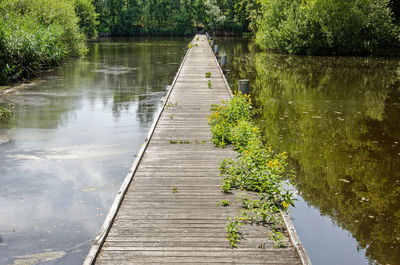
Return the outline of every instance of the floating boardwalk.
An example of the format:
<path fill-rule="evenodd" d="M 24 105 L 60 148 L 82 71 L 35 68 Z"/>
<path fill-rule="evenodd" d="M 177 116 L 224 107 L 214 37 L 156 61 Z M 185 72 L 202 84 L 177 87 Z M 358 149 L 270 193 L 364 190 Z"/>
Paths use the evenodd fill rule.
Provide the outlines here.
<path fill-rule="evenodd" d="M 219 161 L 236 154 L 228 148 L 217 148 L 210 142 L 211 134 L 207 118 L 210 113 L 211 104 L 220 103 L 221 99 L 230 99 L 231 92 L 205 36 L 197 35 L 192 42 L 193 47 L 188 50 L 169 92 L 164 107 L 149 133 L 148 139 L 141 149 L 115 200 L 108 216 L 85 261 L 84 265 L 99 264 L 199 264 L 310 264 L 307 256 L 299 241 L 288 217 L 284 217 L 292 240 L 288 248 L 275 249 L 267 233 L 272 232 L 267 226 L 247 225 L 242 227 L 243 238 L 236 249 L 232 249 L 227 241 L 225 227 L 229 218 L 235 215 L 239 205 L 231 195 L 225 195 L 220 191 L 221 179 L 219 175 Z M 220 200 L 229 199 L 234 202 L 234 206 L 224 207 L 216 205 Z M 212 89 L 208 87 L 208 80 L 205 76 L 205 72 L 211 72 Z"/>

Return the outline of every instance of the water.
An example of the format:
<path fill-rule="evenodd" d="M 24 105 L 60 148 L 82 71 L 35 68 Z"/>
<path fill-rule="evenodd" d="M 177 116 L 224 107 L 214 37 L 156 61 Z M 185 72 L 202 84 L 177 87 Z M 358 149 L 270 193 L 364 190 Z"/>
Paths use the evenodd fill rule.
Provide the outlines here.
<path fill-rule="evenodd" d="M 0 124 L 0 141 L 7 142 L 0 145 L 0 264 L 82 264 L 93 239 L 102 225 L 116 194 L 149 130 L 155 116 L 162 105 L 162 101 L 184 55 L 188 39 L 180 38 L 138 38 L 134 39 L 113 39 L 90 43 L 90 52 L 85 59 L 73 59 L 35 81 L 36 85 L 5 96 L 0 100 L 15 104 L 13 121 Z"/>
<path fill-rule="evenodd" d="M 313 264 L 400 264 L 400 59 L 316 57 L 308 57 L 279 55 L 258 51 L 251 41 L 220 38 L 216 40 L 221 52 L 228 54 L 228 79 L 233 88 L 237 88 L 237 80 L 243 78 L 250 79 L 251 92 L 255 105 L 260 111 L 258 122 L 268 142 L 275 150 L 288 152 L 291 165 L 297 176 L 294 181 L 299 200 L 291 211 L 294 224 Z"/>

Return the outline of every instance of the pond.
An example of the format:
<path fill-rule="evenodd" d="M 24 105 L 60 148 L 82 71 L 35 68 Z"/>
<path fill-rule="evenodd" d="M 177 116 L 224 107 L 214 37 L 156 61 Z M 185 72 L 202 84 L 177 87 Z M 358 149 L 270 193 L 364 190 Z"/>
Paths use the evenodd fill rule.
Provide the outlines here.
<path fill-rule="evenodd" d="M 40 79 L 34 80 L 35 85 L 26 87 L 1 97 L 1 101 L 14 104 L 14 118 L 9 122 L 0 122 L 0 264 L 81 264 L 86 256 L 92 240 L 97 234 L 105 218 L 117 192 L 146 136 L 155 116 L 162 106 L 163 99 L 185 54 L 189 38 L 115 38 L 89 43 L 90 51 L 86 58 L 70 60 L 61 66 L 42 75 Z"/>
<path fill-rule="evenodd" d="M 220 48 L 220 54 L 228 54 L 228 69 L 227 78 L 233 89 L 237 87 L 237 79 L 250 79 L 251 93 L 255 107 L 260 111 L 257 120 L 267 141 L 275 150 L 288 152 L 291 166 L 296 174 L 293 185 L 298 195 L 296 207 L 290 210 L 293 222 L 313 264 L 400 264 L 400 58 L 375 58 L 313 57 L 280 55 L 259 51 L 251 41 L 233 39 L 217 38 L 215 42 Z"/>

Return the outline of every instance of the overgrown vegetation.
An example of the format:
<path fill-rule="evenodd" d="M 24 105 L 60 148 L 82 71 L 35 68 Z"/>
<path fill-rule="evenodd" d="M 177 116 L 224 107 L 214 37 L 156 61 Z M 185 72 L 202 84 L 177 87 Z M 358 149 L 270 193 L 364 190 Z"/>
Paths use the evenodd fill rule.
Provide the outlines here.
<path fill-rule="evenodd" d="M 239 92 L 229 101 L 223 101 L 221 105 L 216 105 L 212 106 L 212 113 L 209 117 L 209 122 L 213 136 L 212 140 L 214 144 L 220 147 L 231 145 L 235 150 L 239 152 L 239 156 L 235 159 L 226 159 L 220 163 L 220 171 L 223 178 L 223 182 L 221 186 L 222 191 L 229 194 L 234 188 L 249 193 L 241 198 L 243 210 L 240 217 L 235 217 L 235 221 L 230 220 L 227 227 L 228 238 L 232 247 L 236 247 L 239 239 L 237 230 L 239 220 L 243 222 L 259 222 L 271 225 L 273 229 L 273 241 L 277 243 L 277 247 L 281 247 L 285 245 L 277 233 L 281 233 L 282 220 L 280 213 L 281 210 L 285 211 L 290 205 L 294 205 L 292 193 L 285 189 L 285 180 L 288 174 L 286 171 L 286 153 L 276 153 L 262 142 L 259 128 L 252 121 L 254 111 L 251 106 L 251 101 L 249 96 L 243 95 Z"/>
<path fill-rule="evenodd" d="M 59 64 L 62 60 L 68 56 L 78 56 L 86 53 L 85 37 L 84 33 L 87 33 L 90 38 L 96 36 L 95 12 L 90 0 L 61 0 L 57 1 L 49 0 L 34 0 L 30 1 L 16 0 L 4 0 L 0 2 L 0 83 L 6 83 L 23 78 L 29 78 L 37 74 L 38 70 L 51 66 Z"/>
<path fill-rule="evenodd" d="M 9 120 L 11 117 L 13 113 L 11 112 L 13 111 L 5 107 L 1 107 L 0 105 L 0 120 Z"/>
<path fill-rule="evenodd" d="M 262 13 L 256 18 L 256 41 L 261 47 L 278 52 L 300 54 L 369 54 L 382 49 L 399 46 L 400 42 L 400 32 L 399 27 L 395 25 L 389 4 L 389 0 L 319 0 L 306 1 L 298 0 L 261 0 Z M 394 4 L 393 9 L 398 7 Z"/>

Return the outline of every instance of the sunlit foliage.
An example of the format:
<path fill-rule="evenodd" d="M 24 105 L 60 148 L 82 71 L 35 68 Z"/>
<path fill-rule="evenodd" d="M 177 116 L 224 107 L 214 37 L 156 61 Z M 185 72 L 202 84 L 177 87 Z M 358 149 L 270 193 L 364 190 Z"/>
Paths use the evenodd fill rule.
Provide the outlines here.
<path fill-rule="evenodd" d="M 295 0 L 261 0 L 262 15 L 256 18 L 257 26 L 256 41 L 263 48 L 279 52 L 298 54 L 366 54 L 389 47 L 398 46 L 400 42 L 399 36 L 400 32 L 398 27 L 394 24 L 388 0 L 313 0 L 309 1 Z"/>

